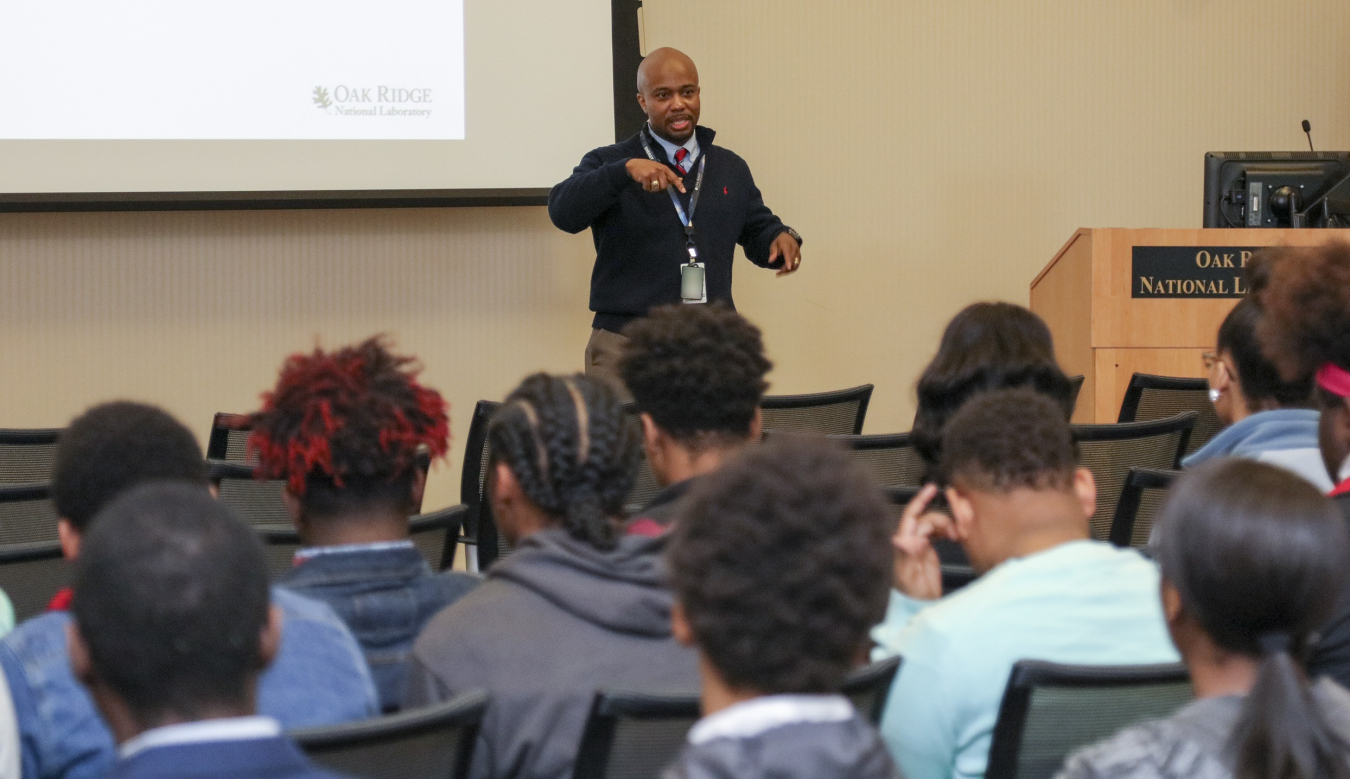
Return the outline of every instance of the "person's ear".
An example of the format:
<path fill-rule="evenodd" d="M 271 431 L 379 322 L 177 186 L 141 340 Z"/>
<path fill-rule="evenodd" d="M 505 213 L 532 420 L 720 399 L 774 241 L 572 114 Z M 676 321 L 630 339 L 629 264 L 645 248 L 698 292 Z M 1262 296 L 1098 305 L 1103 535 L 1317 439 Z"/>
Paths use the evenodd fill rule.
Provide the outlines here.
<path fill-rule="evenodd" d="M 58 535 L 63 555 L 66 560 L 73 561 L 78 558 L 82 539 L 81 535 L 67 519 L 61 517 L 58 521 Z"/>
<path fill-rule="evenodd" d="M 654 456 L 659 456 L 662 432 L 649 413 L 641 412 L 639 416 L 643 434 L 643 442 L 645 453 L 650 461 Z"/>
<path fill-rule="evenodd" d="M 673 604 L 671 612 L 671 624 L 673 637 L 683 646 L 694 646 L 694 636 L 685 611 L 681 603 L 677 601 Z"/>
<path fill-rule="evenodd" d="M 282 491 L 282 501 L 293 524 L 298 531 L 303 531 L 303 526 L 305 522 L 303 508 L 303 504 L 301 498 L 293 493 L 289 487 L 285 487 Z"/>
<path fill-rule="evenodd" d="M 1169 626 L 1175 626 L 1181 618 L 1184 611 L 1179 593 L 1175 587 L 1165 579 L 1160 579 L 1160 596 L 1165 619 Z"/>
<path fill-rule="evenodd" d="M 414 466 L 413 471 L 413 476 L 410 494 L 411 505 L 413 513 L 419 512 L 422 505 L 428 476 L 428 472 L 422 468 Z"/>
<path fill-rule="evenodd" d="M 763 411 L 762 407 L 757 407 L 754 416 L 751 421 L 749 433 L 749 440 L 752 442 L 757 442 L 762 438 L 763 432 Z"/>
<path fill-rule="evenodd" d="M 640 107 L 646 113 L 647 108 L 644 95 L 639 91 L 636 96 Z"/>
<path fill-rule="evenodd" d="M 90 686 L 94 680 L 94 674 L 92 664 L 87 645 L 84 641 L 74 621 L 69 621 L 65 626 L 67 647 L 72 673 L 78 680 L 86 686 Z"/>
<path fill-rule="evenodd" d="M 974 503 L 971 498 L 955 486 L 948 486 L 944 493 L 953 518 L 953 526 L 956 536 L 956 540 L 961 541 L 969 538 L 973 529 L 976 517 Z"/>
<path fill-rule="evenodd" d="M 1097 489 L 1094 476 L 1088 468 L 1076 468 L 1073 481 L 1073 490 L 1079 501 L 1086 518 L 1090 520 L 1096 512 L 1097 502 Z"/>
<path fill-rule="evenodd" d="M 284 614 L 280 607 L 271 604 L 268 609 L 268 618 L 260 633 L 259 644 L 259 658 L 261 665 L 260 671 L 268 667 L 276 657 L 280 650 L 284 620 Z"/>

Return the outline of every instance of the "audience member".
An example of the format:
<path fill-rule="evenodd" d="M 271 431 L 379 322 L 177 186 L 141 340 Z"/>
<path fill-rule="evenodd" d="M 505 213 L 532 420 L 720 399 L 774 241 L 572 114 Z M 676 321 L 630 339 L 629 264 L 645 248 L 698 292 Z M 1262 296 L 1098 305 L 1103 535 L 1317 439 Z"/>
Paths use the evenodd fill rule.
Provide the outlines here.
<path fill-rule="evenodd" d="M 1350 776 L 1350 693 L 1327 677 L 1310 683 L 1303 664 L 1319 630 L 1331 613 L 1350 566 L 1350 535 L 1334 507 L 1314 487 L 1282 469 L 1237 458 L 1210 462 L 1179 480 L 1159 518 L 1157 552 L 1163 579 L 1161 597 L 1171 635 L 1188 668 L 1197 700 L 1166 719 L 1133 727 L 1070 758 L 1060 779 L 1229 779 L 1233 777 L 1309 779 Z"/>
<path fill-rule="evenodd" d="M 1061 408 L 1066 419 L 1073 414 L 1074 402 L 1071 382 L 1056 363 L 1051 333 L 1046 325 L 1035 313 L 1016 305 L 1003 302 L 982 302 L 970 305 L 955 316 L 944 331 L 937 353 L 921 374 L 916 386 L 917 408 L 911 435 L 914 446 L 931 472 L 937 468 L 940 459 L 944 425 L 968 399 L 981 392 L 1006 388 L 1027 387 L 1050 397 Z"/>
<path fill-rule="evenodd" d="M 1140 664 L 1176 661 L 1157 598 L 1157 567 L 1137 553 L 1088 539 L 1088 521 L 1095 508 L 1095 485 L 1090 472 L 1076 466 L 1078 454 L 1063 404 L 1027 388 L 983 393 L 968 401 L 944 427 L 938 473 L 952 516 L 926 510 L 939 488 L 929 483 L 906 508 L 896 537 L 895 586 L 885 621 L 873 632 L 879 655 L 900 654 L 905 659 L 892 690 L 882 724 L 882 733 L 907 779 L 983 776 L 999 704 L 1013 663 L 1026 659 L 1078 664 Z M 942 600 L 941 570 L 931 540 L 940 536 L 959 541 L 982 578 Z"/>
<path fill-rule="evenodd" d="M 488 495 L 500 530 L 516 550 L 490 568 L 485 583 L 433 618 L 415 644 L 407 705 L 443 700 L 470 689 L 485 688 L 491 695 L 470 775 L 478 779 L 563 779 L 570 776 L 592 699 L 597 689 L 691 691 L 698 685 L 695 654 L 671 637 L 671 595 L 663 585 L 664 569 L 658 550 L 663 540 L 621 534 L 618 519 L 635 474 L 640 436 L 610 387 L 579 376 L 562 378 L 540 374 L 527 378 L 498 409 L 489 427 Z"/>
<path fill-rule="evenodd" d="M 761 417 L 759 407 L 768 384 L 763 378 L 773 365 L 765 358 L 760 330 L 723 303 L 702 306 L 678 305 L 659 307 L 623 330 L 627 341 L 618 367 L 621 377 L 632 394 L 641 417 L 646 458 L 662 489 L 628 524 L 628 533 L 659 535 L 667 530 L 677 502 L 701 477 L 719 468 L 723 462 L 760 436 Z"/>
<path fill-rule="evenodd" d="M 440 609 L 459 598 L 479 582 L 475 576 L 452 572 L 434 574 L 409 537 L 409 518 L 421 504 L 426 476 L 425 466 L 418 463 L 419 448 L 438 458 L 447 449 L 448 425 L 445 402 L 437 392 L 419 385 L 412 359 L 391 354 L 380 339 L 372 338 L 352 348 L 293 356 L 286 361 L 275 389 L 265 396 L 263 409 L 252 416 L 250 444 L 259 455 L 259 475 L 288 482 L 283 496 L 304 546 L 295 556 L 295 566 L 278 579 L 277 584 L 330 605 L 354 633 L 365 652 L 384 711 L 396 710 L 401 702 L 412 644 L 425 623 Z"/>
<path fill-rule="evenodd" d="M 899 775 L 878 733 L 839 692 L 846 675 L 867 654 L 869 629 L 884 615 L 892 557 L 885 544 L 891 511 L 868 476 L 845 454 L 819 440 L 782 438 L 757 448 L 704 481 L 689 497 L 679 513 L 668 558 L 677 602 L 672 619 L 676 638 L 699 649 L 703 718 L 689 731 L 688 744 L 667 779 L 790 779 L 898 779 Z"/>
<path fill-rule="evenodd" d="M 1324 492 L 1333 487 L 1323 464 L 1317 438 L 1319 413 L 1310 407 L 1312 384 L 1311 375 L 1289 382 L 1282 380 L 1275 366 L 1262 352 L 1255 332 L 1263 314 L 1252 299 L 1242 299 L 1227 316 L 1218 331 L 1216 353 L 1206 356 L 1214 409 L 1227 428 L 1182 462 L 1189 469 L 1216 457 L 1229 456 L 1245 457 L 1283 467 L 1305 478 Z"/>
<path fill-rule="evenodd" d="M 281 612 L 268 604 L 267 571 L 260 542 L 250 528 L 202 489 L 184 484 L 152 483 L 132 489 L 109 503 L 88 535 L 76 568 L 69 651 L 73 672 L 84 682 L 119 745 L 118 760 L 110 775 L 116 779 L 250 779 L 322 779 L 333 776 L 315 767 L 282 733 L 279 721 L 256 714 L 258 677 L 281 643 Z"/>
<path fill-rule="evenodd" d="M 1315 377 L 1314 399 L 1320 408 L 1319 441 L 1325 469 L 1337 486 L 1330 494 L 1346 519 L 1350 523 L 1350 244 L 1332 243 L 1322 247 L 1281 249 L 1259 254 L 1251 268 L 1252 294 L 1266 314 L 1258 329 L 1267 356 L 1276 363 L 1286 381 L 1305 375 Z M 1345 686 L 1350 686 L 1350 583 L 1330 623 L 1324 627 L 1308 667 L 1313 675 L 1328 674 Z"/>
<path fill-rule="evenodd" d="M 71 423 L 58 442 L 52 488 L 64 553 L 72 561 L 81 556 L 84 536 L 96 526 L 95 515 L 118 494 L 145 482 L 166 480 L 185 484 L 207 493 L 207 478 L 201 451 L 192 433 L 161 409 L 133 403 L 117 402 L 93 407 Z M 55 598 L 52 611 L 26 622 L 0 642 L 0 662 L 13 696 L 19 726 L 24 776 L 30 779 L 97 779 L 107 775 L 115 759 L 114 741 L 88 694 L 71 673 L 67 644 L 69 591 Z M 357 642 L 335 613 L 325 605 L 278 588 L 271 597 L 284 616 L 280 655 L 260 679 L 258 709 L 290 728 L 323 725 L 364 718 L 378 712 L 373 683 Z"/>

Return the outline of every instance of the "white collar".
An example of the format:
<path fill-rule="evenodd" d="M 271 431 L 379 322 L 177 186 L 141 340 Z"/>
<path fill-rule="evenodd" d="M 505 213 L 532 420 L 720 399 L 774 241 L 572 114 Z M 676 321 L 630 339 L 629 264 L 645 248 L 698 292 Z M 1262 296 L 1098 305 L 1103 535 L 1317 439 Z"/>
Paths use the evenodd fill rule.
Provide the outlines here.
<path fill-rule="evenodd" d="M 658 142 L 666 152 L 667 158 L 671 164 L 676 164 L 675 153 L 680 148 L 684 148 L 690 152 L 685 163 L 690 164 L 697 158 L 700 151 L 696 131 L 692 133 L 688 141 L 681 146 L 667 140 L 654 132 L 648 122 L 646 129 L 647 134 Z"/>
<path fill-rule="evenodd" d="M 749 738 L 789 724 L 806 723 L 840 722 L 851 719 L 857 713 L 849 699 L 841 695 L 782 694 L 755 698 L 734 705 L 703 718 L 694 725 L 687 736 L 690 744 L 699 744 L 718 738 Z"/>
<path fill-rule="evenodd" d="M 119 749 L 119 758 L 125 760 L 147 749 L 195 743 L 252 740 L 278 737 L 282 731 L 278 720 L 265 716 L 246 716 L 241 717 L 210 719 L 165 726 L 148 730 L 122 744 Z"/>
<path fill-rule="evenodd" d="M 378 542 L 346 544 L 341 545 L 310 547 L 302 548 L 295 553 L 294 557 L 297 562 L 317 556 L 355 552 L 384 551 L 395 549 L 411 549 L 416 547 L 411 539 L 402 539 L 402 540 Z"/>

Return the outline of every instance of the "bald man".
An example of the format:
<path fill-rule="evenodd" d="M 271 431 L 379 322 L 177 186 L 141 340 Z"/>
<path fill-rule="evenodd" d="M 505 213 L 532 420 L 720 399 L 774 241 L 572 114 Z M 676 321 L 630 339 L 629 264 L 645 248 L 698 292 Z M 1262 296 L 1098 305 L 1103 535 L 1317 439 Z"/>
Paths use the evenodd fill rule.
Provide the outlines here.
<path fill-rule="evenodd" d="M 639 67 L 637 99 L 649 120 L 638 134 L 620 143 L 596 149 L 586 154 L 571 176 L 551 189 L 548 209 L 555 226 L 572 234 L 591 228 L 597 254 L 591 280 L 590 306 L 595 315 L 585 358 L 586 375 L 609 382 L 629 398 L 616 366 L 626 340 L 620 333 L 627 324 L 664 304 L 722 301 L 734 307 L 731 290 L 734 249 L 740 243 L 751 263 L 776 270 L 781 277 L 799 268 L 801 237 L 766 207 L 744 159 L 713 143 L 715 131 L 699 125 L 700 85 L 694 61 L 676 49 L 662 48 L 649 53 Z"/>

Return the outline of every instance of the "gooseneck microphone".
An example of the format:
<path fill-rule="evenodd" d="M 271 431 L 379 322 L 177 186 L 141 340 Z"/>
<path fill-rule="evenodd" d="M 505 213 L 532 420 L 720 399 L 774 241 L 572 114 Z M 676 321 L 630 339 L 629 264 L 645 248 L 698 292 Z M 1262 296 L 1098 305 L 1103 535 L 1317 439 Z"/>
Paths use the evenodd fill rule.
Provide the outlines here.
<path fill-rule="evenodd" d="M 1310 122 L 1305 119 L 1302 122 L 1302 128 L 1308 139 L 1310 151 L 1315 151 L 1310 134 L 1311 128 Z"/>

